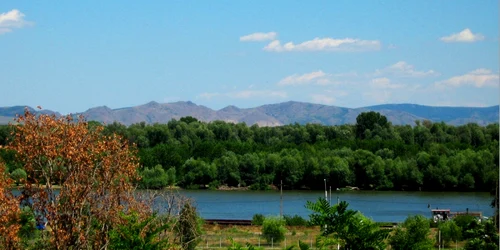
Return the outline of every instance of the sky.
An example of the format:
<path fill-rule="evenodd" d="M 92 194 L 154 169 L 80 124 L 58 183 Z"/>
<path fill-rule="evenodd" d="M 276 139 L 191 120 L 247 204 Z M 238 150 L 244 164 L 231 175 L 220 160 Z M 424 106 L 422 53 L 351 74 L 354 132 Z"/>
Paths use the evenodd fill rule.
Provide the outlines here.
<path fill-rule="evenodd" d="M 409 103 L 437 106 L 491 106 L 499 104 L 499 8 L 497 0 L 413 1 L 386 0 L 326 1 L 261 0 L 253 1 L 212 0 L 208 1 L 112 1 L 31 1 L 1 0 L 0 5 L 0 107 L 18 105 L 39 106 L 65 114 L 81 112 L 96 106 L 119 108 L 139 105 L 154 101 L 161 103 L 189 101 L 217 110 L 232 105 L 243 108 L 290 101 L 306 102 L 352 108 L 391 103 Z"/>

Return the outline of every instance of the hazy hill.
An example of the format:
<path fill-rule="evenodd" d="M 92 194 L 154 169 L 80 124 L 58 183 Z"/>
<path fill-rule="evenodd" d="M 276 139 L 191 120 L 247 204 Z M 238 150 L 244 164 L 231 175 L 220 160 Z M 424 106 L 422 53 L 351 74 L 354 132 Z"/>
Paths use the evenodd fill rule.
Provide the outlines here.
<path fill-rule="evenodd" d="M 8 124 L 9 122 L 13 122 L 13 121 L 17 114 L 21 115 L 25 113 L 25 108 L 28 108 L 29 111 L 33 113 L 40 114 L 54 114 L 58 116 L 60 115 L 59 113 L 49 110 L 43 110 L 35 109 L 30 107 L 22 106 L 13 106 L 9 107 L 0 107 L 0 124 Z"/>
<path fill-rule="evenodd" d="M 165 123 L 173 119 L 178 119 L 185 116 L 191 116 L 206 122 L 217 120 L 237 123 L 244 122 L 248 125 L 258 124 L 260 126 L 276 126 L 294 123 L 304 124 L 309 123 L 315 123 L 327 125 L 354 124 L 358 115 L 362 112 L 371 111 L 376 111 L 386 116 L 394 125 L 407 124 L 414 125 L 416 120 L 428 119 L 434 122 L 445 122 L 449 124 L 458 125 L 474 122 L 483 125 L 498 122 L 499 118 L 499 106 L 485 107 L 437 107 L 412 104 L 387 104 L 353 109 L 340 107 L 292 101 L 281 103 L 264 105 L 253 108 L 240 109 L 234 106 L 228 106 L 219 110 L 213 110 L 207 107 L 190 102 L 162 103 L 152 102 L 138 106 L 115 109 L 111 109 L 105 106 L 92 108 L 82 113 L 88 120 L 94 120 L 107 123 L 111 123 L 115 121 L 128 125 L 139 122 L 154 123 Z M 25 111 L 23 106 L 0 108 L 0 123 L 5 123 L 12 120 L 15 114 L 21 114 Z M 49 110 L 34 111 L 31 107 L 31 111 L 40 113 L 59 114 Z"/>

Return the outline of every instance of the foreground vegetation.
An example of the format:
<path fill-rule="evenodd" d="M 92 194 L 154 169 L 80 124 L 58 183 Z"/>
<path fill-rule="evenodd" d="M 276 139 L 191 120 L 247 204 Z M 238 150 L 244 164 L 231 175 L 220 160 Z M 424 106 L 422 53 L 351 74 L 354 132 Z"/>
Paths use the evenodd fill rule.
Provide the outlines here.
<path fill-rule="evenodd" d="M 194 206 L 187 200 L 174 194 L 159 196 L 140 197 L 134 192 L 136 183 L 144 184 L 155 179 L 153 174 L 140 180 L 141 151 L 120 136 L 109 132 L 102 126 L 67 117 L 37 116 L 27 111 L 24 115 L 18 117 L 17 122 L 22 125 L 12 126 L 9 142 L 2 150 L 2 155 L 7 158 L 7 166 L 0 160 L 0 249 L 195 249 L 202 239 L 201 221 Z M 306 222 L 301 217 L 268 217 L 256 216 L 262 223 L 261 233 L 268 245 L 285 241 L 286 225 L 305 223 L 316 225 L 315 248 L 326 249 L 338 246 L 344 249 L 430 249 L 436 246 L 435 236 L 431 234 L 430 221 L 420 216 L 411 216 L 394 230 L 381 229 L 379 225 L 360 213 L 349 209 L 346 201 L 332 206 L 324 199 L 308 203 L 304 206 L 311 210 L 310 220 Z M 455 220 L 439 224 L 443 245 L 459 240 L 466 241 L 464 249 L 498 249 L 498 230 L 491 220 L 479 221 L 471 217 L 459 217 Z M 342 158 L 327 149 L 335 163 L 354 161 L 352 177 L 364 187 L 371 187 L 375 177 L 384 178 L 384 184 L 389 179 L 386 162 L 403 162 L 400 156 L 384 160 L 380 155 L 391 154 L 388 150 L 374 154 L 363 149 L 340 149 Z M 268 153 L 278 157 L 273 173 L 260 172 L 260 165 L 254 166 L 251 161 L 244 161 L 235 172 L 227 173 L 243 182 L 247 177 L 254 180 L 253 186 L 263 187 L 272 183 L 270 176 L 277 173 L 295 175 L 297 170 L 290 169 L 294 162 L 294 155 Z M 196 179 L 209 173 L 214 163 L 204 163 L 203 158 L 187 160 L 180 168 L 185 175 L 179 182 L 184 185 L 207 181 L 211 186 L 215 179 Z M 364 119 L 375 121 L 373 131 L 384 131 L 390 127 L 380 114 L 370 113 L 365 117 L 362 113 L 355 128 L 365 131 L 357 136 L 363 137 L 375 134 L 366 126 Z M 317 144 L 294 144 L 296 148 L 280 150 L 298 153 L 301 157 L 318 156 L 314 154 Z M 457 149 L 449 156 L 441 156 L 438 161 L 455 159 L 462 151 L 494 157 L 488 150 L 472 147 L 467 149 Z M 473 163 L 488 174 L 497 171 L 476 156 Z M 165 199 L 167 206 L 160 215 L 156 213 L 155 202 L 157 198 Z M 16 181 L 23 191 L 19 197 L 14 197 L 10 189 Z M 490 176 L 481 175 L 481 188 L 487 188 L 491 183 L 482 179 Z M 351 165 L 343 165 L 345 171 L 334 172 L 340 179 L 339 173 L 349 173 Z M 233 241 L 229 249 L 240 249 L 244 247 Z M 175 173 L 175 180 L 181 179 L 174 167 L 167 170 Z M 309 245 L 299 241 L 298 248 L 307 249 Z M 326 171 L 335 170 L 337 165 L 322 167 Z M 289 188 L 294 180 L 300 183 L 300 179 L 287 179 Z M 184 172 L 193 161 L 195 168 Z M 145 167 L 142 171 L 143 178 L 150 169 Z M 265 154 L 265 150 L 253 156 L 259 162 L 258 155 Z M 192 119 L 188 119 L 189 124 L 194 123 L 204 125 Z M 301 154 L 298 148 L 302 148 L 310 154 Z M 226 170 L 227 165 L 221 165 L 220 171 Z M 369 158 L 355 158 L 362 154 Z M 261 183 L 263 179 L 270 178 L 268 182 Z M 378 140 L 368 140 L 367 145 Z M 59 193 L 55 195 L 56 183 Z M 382 130 L 379 123 L 387 127 Z M 430 148 L 439 147 L 431 143 Z M 471 171 L 463 167 L 460 171 Z M 378 160 L 381 165 L 373 166 Z M 380 166 L 384 172 L 377 172 Z M 257 171 L 246 172 L 239 169 Z M 256 248 L 249 243 L 248 248 Z M 439 168 L 448 167 L 438 164 Z M 467 168 L 474 167 L 468 163 Z"/>

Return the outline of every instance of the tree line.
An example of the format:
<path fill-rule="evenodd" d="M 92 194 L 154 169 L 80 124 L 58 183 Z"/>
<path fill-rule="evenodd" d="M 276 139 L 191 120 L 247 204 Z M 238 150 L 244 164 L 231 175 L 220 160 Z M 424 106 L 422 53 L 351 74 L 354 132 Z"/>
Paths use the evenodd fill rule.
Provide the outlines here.
<path fill-rule="evenodd" d="M 147 124 L 143 122 L 128 126 L 118 123 L 103 125 L 97 122 L 89 122 L 89 127 L 104 127 L 102 133 L 107 136 L 114 134 L 120 135 L 138 147 L 139 169 L 142 179 L 139 184 L 145 188 L 160 188 L 170 185 L 176 185 L 186 188 L 215 188 L 222 186 L 264 189 L 279 186 L 282 180 L 284 189 L 324 189 L 324 178 L 334 188 L 354 186 L 364 189 L 387 190 L 436 190 L 491 191 L 498 179 L 498 150 L 499 128 L 498 124 L 482 126 L 472 123 L 456 126 L 428 121 L 418 121 L 413 125 L 392 125 L 386 117 L 376 112 L 365 112 L 358 116 L 355 124 L 328 126 L 317 124 L 293 124 L 275 127 L 248 126 L 243 123 L 233 123 L 221 121 L 203 122 L 191 117 L 185 117 L 162 124 Z M 0 155 L 6 162 L 10 172 L 22 167 L 16 161 L 12 152 L 1 150 Z M 0 126 L 0 146 L 8 142 L 10 126 Z"/>

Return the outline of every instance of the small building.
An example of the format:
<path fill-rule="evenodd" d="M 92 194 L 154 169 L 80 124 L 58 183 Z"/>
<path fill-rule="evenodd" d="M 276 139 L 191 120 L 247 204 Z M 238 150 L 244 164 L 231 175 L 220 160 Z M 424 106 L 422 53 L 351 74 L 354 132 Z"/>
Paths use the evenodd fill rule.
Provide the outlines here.
<path fill-rule="evenodd" d="M 450 219 L 451 217 L 451 210 L 449 209 L 433 209 L 431 210 L 433 221 L 436 222 Z"/>
<path fill-rule="evenodd" d="M 450 209 L 433 209 L 431 210 L 432 216 L 432 218 L 434 222 L 443 221 L 459 216 L 464 216 L 466 215 L 475 217 L 480 220 L 483 218 L 482 213 L 483 212 L 469 212 L 468 209 L 464 212 L 453 212 L 452 213 Z"/>

